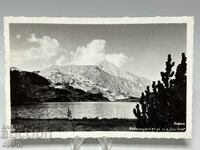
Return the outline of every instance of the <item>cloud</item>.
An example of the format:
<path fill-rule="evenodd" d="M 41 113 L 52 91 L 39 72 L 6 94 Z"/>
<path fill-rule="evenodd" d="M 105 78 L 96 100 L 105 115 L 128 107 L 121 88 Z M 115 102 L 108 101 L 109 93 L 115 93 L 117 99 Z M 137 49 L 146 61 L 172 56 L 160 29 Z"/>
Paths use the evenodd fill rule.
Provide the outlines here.
<path fill-rule="evenodd" d="M 105 46 L 106 48 L 106 41 L 101 39 L 94 39 L 85 46 L 77 47 L 78 48 L 74 51 L 76 52 L 72 51 L 70 53 L 70 60 L 69 62 L 69 58 L 65 58 L 65 56 L 62 56 L 56 61 L 60 64 L 65 64 L 82 65 L 96 65 L 103 61 L 104 60 L 110 61 L 111 62 L 117 66 L 120 67 L 129 59 L 124 53 L 110 53 L 112 54 L 106 53 Z"/>
<path fill-rule="evenodd" d="M 65 61 L 67 60 L 66 56 L 62 55 L 60 56 L 59 56 L 55 62 L 56 62 L 56 66 L 57 65 L 69 64 Z"/>
<path fill-rule="evenodd" d="M 65 49 L 61 47 L 58 41 L 54 38 L 52 38 L 48 36 L 37 37 L 35 34 L 31 34 L 30 37 L 27 38 L 27 42 L 32 45 L 30 48 L 21 50 L 13 51 L 12 54 L 12 60 L 13 64 L 22 64 L 26 63 L 38 65 L 38 67 L 42 66 L 45 67 L 50 64 L 53 63 L 52 60 L 55 57 L 59 55 L 62 51 L 66 51 Z M 38 64 L 39 63 L 41 64 Z"/>
<path fill-rule="evenodd" d="M 79 46 L 73 54 L 72 52 L 72 59 L 71 63 L 73 64 L 84 65 L 94 65 L 103 60 L 105 56 L 104 57 L 105 53 L 105 44 L 106 44 L 105 40 L 94 40 L 92 41 L 85 46 L 80 47 Z"/>
<path fill-rule="evenodd" d="M 44 36 L 41 38 L 37 38 L 35 34 L 31 34 L 30 38 L 28 38 L 28 42 L 32 43 L 36 43 L 38 45 L 34 47 L 32 47 L 27 51 L 27 55 L 29 59 L 43 59 L 48 60 L 55 56 L 56 56 L 56 55 L 60 50 L 61 52 L 61 48 L 59 43 L 56 39 L 48 37 L 49 36 Z"/>
<path fill-rule="evenodd" d="M 13 66 L 18 67 L 25 70 L 38 70 L 54 65 L 67 65 L 71 64 L 76 65 L 97 65 L 101 62 L 105 60 L 109 61 L 116 65 L 116 66 L 120 67 L 128 61 L 130 59 L 123 53 L 107 53 L 106 50 L 106 41 L 101 39 L 94 39 L 84 46 L 78 46 L 75 50 L 69 51 L 62 47 L 58 41 L 54 38 L 47 36 L 38 37 L 34 34 L 31 34 L 26 40 L 27 43 L 31 45 L 31 47 L 27 49 L 17 50 L 12 51 L 11 62 Z"/>
<path fill-rule="evenodd" d="M 129 57 L 122 53 L 114 53 L 112 54 L 107 54 L 106 56 L 106 60 L 111 62 L 117 66 L 120 67 L 124 64 L 127 62 L 125 61 L 131 60 L 131 58 L 127 58 Z"/>
<path fill-rule="evenodd" d="M 21 39 L 21 35 L 19 34 L 17 34 L 16 37 L 16 39 Z"/>

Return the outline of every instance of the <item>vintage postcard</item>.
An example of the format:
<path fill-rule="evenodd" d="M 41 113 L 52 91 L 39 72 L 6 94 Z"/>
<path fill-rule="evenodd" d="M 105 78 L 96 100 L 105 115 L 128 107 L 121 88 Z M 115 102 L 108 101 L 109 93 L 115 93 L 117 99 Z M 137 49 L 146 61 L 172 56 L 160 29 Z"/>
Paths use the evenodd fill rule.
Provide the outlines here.
<path fill-rule="evenodd" d="M 102 137 L 125 138 L 191 138 L 192 124 L 192 71 L 193 49 L 193 17 L 155 17 L 133 18 L 126 17 L 122 18 L 82 18 L 26 17 L 4 17 L 4 25 L 6 68 L 6 127 L 11 127 L 9 133 L 12 137 L 16 135 L 16 138 L 49 138 L 45 136 L 36 137 L 34 133 L 41 133 L 49 134 L 51 138 L 70 138 L 74 137 L 93 138 Z"/>

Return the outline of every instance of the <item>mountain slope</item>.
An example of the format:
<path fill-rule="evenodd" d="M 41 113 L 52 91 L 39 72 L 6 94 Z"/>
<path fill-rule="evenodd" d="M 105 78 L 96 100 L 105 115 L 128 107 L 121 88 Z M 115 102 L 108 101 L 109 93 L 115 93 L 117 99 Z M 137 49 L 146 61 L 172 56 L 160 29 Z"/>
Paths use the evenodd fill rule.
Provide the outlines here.
<path fill-rule="evenodd" d="M 55 66 L 45 69 L 39 72 L 39 76 L 40 75 L 50 80 L 54 85 L 56 88 L 56 83 L 60 83 L 61 85 L 65 83 L 69 83 L 69 85 L 74 87 L 75 88 L 81 89 L 87 92 L 96 93 L 101 93 L 111 101 L 114 101 L 120 99 L 124 99 L 130 97 L 139 97 L 141 93 L 146 87 L 150 82 L 146 79 L 138 77 L 129 73 L 125 72 L 122 71 L 112 64 L 108 62 L 102 62 L 102 63 L 97 66 L 98 65 L 91 65 L 83 66 L 73 65 Z M 62 89 L 62 86 L 58 87 Z"/>
<path fill-rule="evenodd" d="M 150 84 L 150 80 L 143 77 L 140 77 L 126 71 L 124 71 L 120 69 L 113 64 L 107 61 L 103 61 L 97 66 L 103 70 L 108 73 L 116 77 L 118 77 L 131 81 L 135 83 L 136 84 L 132 87 L 137 86 L 136 88 L 135 90 L 143 91 L 145 87 L 146 90 L 146 86 Z M 140 85 L 138 86 L 136 85 Z"/>

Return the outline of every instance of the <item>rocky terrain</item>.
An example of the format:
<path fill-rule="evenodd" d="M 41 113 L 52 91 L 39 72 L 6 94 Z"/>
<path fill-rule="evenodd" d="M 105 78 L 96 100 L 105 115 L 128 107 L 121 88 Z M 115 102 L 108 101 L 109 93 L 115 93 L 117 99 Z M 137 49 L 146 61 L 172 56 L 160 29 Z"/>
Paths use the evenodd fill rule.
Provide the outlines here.
<path fill-rule="evenodd" d="M 137 76 L 128 72 L 121 70 L 113 64 L 107 61 L 103 61 L 98 65 L 89 65 L 85 66 L 75 65 L 71 65 L 53 66 L 45 69 L 38 72 L 38 74 L 48 79 L 52 82 L 54 87 L 58 88 L 62 88 L 63 84 L 67 83 L 71 86 L 77 89 L 80 89 L 86 92 L 95 93 L 102 93 L 104 97 L 106 97 L 111 101 L 116 101 L 122 99 L 126 99 L 130 97 L 140 97 L 141 93 L 141 92 L 145 90 L 147 85 L 150 85 L 150 80 L 140 77 Z M 59 86 L 56 85 L 59 84 Z"/>
<path fill-rule="evenodd" d="M 16 68 L 12 67 L 10 71 L 11 83 L 11 97 L 12 103 L 30 103 L 48 101 L 62 101 L 66 102 L 81 101 L 128 101 L 138 101 L 138 97 L 140 97 L 141 92 L 145 90 L 147 85 L 151 85 L 149 80 L 121 70 L 113 64 L 107 61 L 103 61 L 98 65 L 89 65 L 85 66 L 75 65 L 71 65 L 53 66 L 40 71 L 32 71 L 34 72 L 23 71 Z"/>

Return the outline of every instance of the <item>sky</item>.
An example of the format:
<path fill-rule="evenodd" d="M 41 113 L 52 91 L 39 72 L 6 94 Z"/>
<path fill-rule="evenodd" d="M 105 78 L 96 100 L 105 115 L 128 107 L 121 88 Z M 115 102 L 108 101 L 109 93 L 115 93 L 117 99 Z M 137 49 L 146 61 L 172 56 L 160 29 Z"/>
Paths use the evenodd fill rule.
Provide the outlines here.
<path fill-rule="evenodd" d="M 160 80 L 160 71 L 165 71 L 165 64 L 168 54 L 172 54 L 172 59 L 176 65 L 180 63 L 182 52 L 186 52 L 186 24 L 136 24 L 122 25 L 118 24 L 112 25 L 83 25 L 49 24 L 10 24 L 10 42 L 11 64 L 12 67 L 16 67 L 23 70 L 30 71 L 36 71 L 55 65 L 98 65 L 101 61 L 106 60 L 111 62 L 121 69 L 127 71 L 136 75 L 145 77 L 151 80 Z M 176 66 L 174 68 L 175 71 Z"/>

